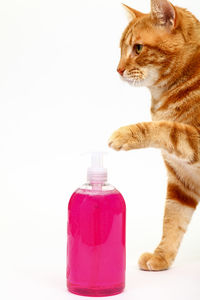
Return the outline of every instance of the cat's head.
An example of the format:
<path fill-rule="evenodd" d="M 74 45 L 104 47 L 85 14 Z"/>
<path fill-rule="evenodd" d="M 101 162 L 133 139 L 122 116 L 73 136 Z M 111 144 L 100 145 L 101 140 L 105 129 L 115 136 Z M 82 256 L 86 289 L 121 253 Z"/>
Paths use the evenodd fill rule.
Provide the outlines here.
<path fill-rule="evenodd" d="M 121 56 L 117 70 L 123 78 L 136 86 L 145 86 L 149 87 L 166 85 L 176 72 L 180 72 L 181 68 L 184 69 L 184 59 L 194 52 L 195 47 L 200 46 L 200 23 L 191 13 L 184 9 L 178 7 L 174 7 L 171 3 L 166 0 L 151 0 L 151 12 L 148 14 L 144 14 L 124 5 L 131 18 L 130 22 L 123 34 L 120 42 Z"/>

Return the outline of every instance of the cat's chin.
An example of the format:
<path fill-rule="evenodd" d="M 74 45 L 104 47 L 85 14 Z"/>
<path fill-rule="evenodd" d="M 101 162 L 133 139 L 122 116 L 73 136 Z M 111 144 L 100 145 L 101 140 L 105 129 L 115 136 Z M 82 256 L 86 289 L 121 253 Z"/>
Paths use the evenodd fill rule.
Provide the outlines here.
<path fill-rule="evenodd" d="M 121 80 L 128 83 L 130 85 L 136 87 L 146 87 L 145 80 L 146 79 L 139 79 L 141 80 L 137 79 L 138 80 L 131 78 L 129 78 L 121 77 Z"/>

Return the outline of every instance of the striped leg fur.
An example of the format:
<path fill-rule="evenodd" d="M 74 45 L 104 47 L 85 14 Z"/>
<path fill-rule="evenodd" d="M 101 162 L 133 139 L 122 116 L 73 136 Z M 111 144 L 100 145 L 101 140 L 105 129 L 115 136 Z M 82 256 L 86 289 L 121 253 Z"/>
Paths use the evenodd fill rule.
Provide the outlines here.
<path fill-rule="evenodd" d="M 174 182 L 168 182 L 167 196 L 164 216 L 163 225 L 163 233 L 161 241 L 157 248 L 155 250 L 153 254 L 149 253 L 144 253 L 140 258 L 138 262 L 140 269 L 144 270 L 153 271 L 158 271 L 165 270 L 169 268 L 173 262 L 177 254 L 181 241 L 193 214 L 197 204 L 197 200 L 196 197 L 189 195 L 189 192 L 184 191 Z"/>
<path fill-rule="evenodd" d="M 159 148 L 175 155 L 179 158 L 191 164 L 195 163 L 199 161 L 200 143 L 200 137 L 198 129 L 193 126 L 177 122 L 165 121 L 155 121 L 151 122 L 144 122 L 122 127 L 120 128 L 112 134 L 109 140 L 109 146 L 116 150 L 127 150 L 150 147 Z"/>
<path fill-rule="evenodd" d="M 109 141 L 109 145 L 116 150 L 128 150 L 148 147 L 161 148 L 168 174 L 168 182 L 166 204 L 163 225 L 163 235 L 160 243 L 153 253 L 144 253 L 139 260 L 139 267 L 144 270 L 149 270 L 156 271 L 168 269 L 175 259 L 180 243 L 189 223 L 198 202 L 200 195 L 200 139 L 199 130 L 194 126 L 177 122 L 167 121 L 155 121 L 151 122 L 145 122 L 122 127 L 118 131 L 114 132 Z"/>

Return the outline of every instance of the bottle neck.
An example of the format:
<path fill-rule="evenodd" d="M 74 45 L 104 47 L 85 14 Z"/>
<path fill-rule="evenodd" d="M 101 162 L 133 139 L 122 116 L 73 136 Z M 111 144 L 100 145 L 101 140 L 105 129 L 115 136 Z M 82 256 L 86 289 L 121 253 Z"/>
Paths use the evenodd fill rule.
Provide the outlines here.
<path fill-rule="evenodd" d="M 109 191 L 115 190 L 115 187 L 106 182 L 102 183 L 92 183 L 88 182 L 81 186 L 81 189 L 88 190 L 96 192 Z"/>
<path fill-rule="evenodd" d="M 91 185 L 93 191 L 94 190 L 99 191 L 103 189 L 103 186 L 105 186 L 106 182 L 101 183 L 103 182 L 97 183 L 98 182 L 93 182 L 88 184 Z"/>

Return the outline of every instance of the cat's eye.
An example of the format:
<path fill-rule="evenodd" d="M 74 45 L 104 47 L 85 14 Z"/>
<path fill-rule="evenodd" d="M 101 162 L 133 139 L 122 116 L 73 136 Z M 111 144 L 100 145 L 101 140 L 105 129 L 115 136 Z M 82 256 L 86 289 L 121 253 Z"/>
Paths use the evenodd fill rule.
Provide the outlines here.
<path fill-rule="evenodd" d="M 136 44 L 135 43 L 134 48 L 136 54 L 140 54 L 143 48 L 143 45 L 141 44 Z"/>

